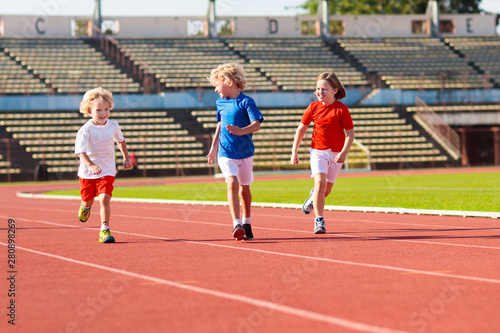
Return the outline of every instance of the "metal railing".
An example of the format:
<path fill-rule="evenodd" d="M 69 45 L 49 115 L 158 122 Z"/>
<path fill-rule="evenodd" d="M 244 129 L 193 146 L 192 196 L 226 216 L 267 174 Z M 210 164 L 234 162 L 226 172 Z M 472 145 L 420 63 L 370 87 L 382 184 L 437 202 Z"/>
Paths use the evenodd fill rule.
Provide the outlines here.
<path fill-rule="evenodd" d="M 0 163 L 0 174 L 6 174 L 7 176 L 7 181 L 11 183 L 12 177 L 12 175 L 15 174 L 19 173 L 19 169 L 15 168 L 12 167 L 11 154 L 11 142 L 14 140 L 6 138 L 2 138 L 1 140 L 0 138 L 0 143 L 3 149 L 1 150 L 5 153 L 4 154 L 0 154 L 1 157 L 0 162 L 2 161 L 6 163 Z"/>
<path fill-rule="evenodd" d="M 457 161 L 461 156 L 460 136 L 447 124 L 424 102 L 418 97 L 416 97 L 416 105 L 419 106 L 415 111 L 414 119 L 449 153 Z"/>
<path fill-rule="evenodd" d="M 122 51 L 118 41 L 117 41 L 112 37 L 103 33 L 99 27 L 92 23 L 90 23 L 92 27 L 92 37 L 96 40 L 96 44 L 100 51 L 111 59 L 112 59 L 115 64 L 129 71 L 133 78 L 140 82 L 144 88 L 144 93 L 147 94 L 161 92 L 161 82 L 156 77 L 146 64 L 138 64 L 132 60 L 129 56 Z"/>

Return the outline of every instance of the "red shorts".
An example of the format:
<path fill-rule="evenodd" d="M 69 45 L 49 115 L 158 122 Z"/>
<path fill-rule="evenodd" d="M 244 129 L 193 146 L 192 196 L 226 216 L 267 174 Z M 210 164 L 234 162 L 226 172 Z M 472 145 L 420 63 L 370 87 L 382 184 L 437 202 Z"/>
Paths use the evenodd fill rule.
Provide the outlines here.
<path fill-rule="evenodd" d="M 116 178 L 112 176 L 105 176 L 97 179 L 86 179 L 80 178 L 80 189 L 81 197 L 83 201 L 89 201 L 93 199 L 97 196 L 102 193 L 107 193 L 111 198 L 114 187 L 113 184 Z"/>

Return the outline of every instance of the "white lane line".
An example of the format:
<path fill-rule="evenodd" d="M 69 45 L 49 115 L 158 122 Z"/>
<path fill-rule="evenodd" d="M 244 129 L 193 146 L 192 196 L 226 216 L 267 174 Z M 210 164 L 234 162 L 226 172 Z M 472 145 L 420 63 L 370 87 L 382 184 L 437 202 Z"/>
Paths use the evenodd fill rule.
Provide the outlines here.
<path fill-rule="evenodd" d="M 20 249 L 29 252 L 93 268 L 120 274 L 134 278 L 140 279 L 188 291 L 238 302 L 269 309 L 269 310 L 276 311 L 306 319 L 321 322 L 362 332 L 379 333 L 398 333 L 407 331 L 402 331 L 358 322 L 301 309 L 283 305 L 267 301 L 240 295 L 204 288 L 183 284 L 168 280 L 128 271 L 109 267 L 48 253 L 22 247 L 16 246 L 16 249 Z M 0 242 L 1 245 L 8 246 L 6 243 Z"/>
<path fill-rule="evenodd" d="M 418 209 L 391 207 L 374 207 L 352 206 L 339 206 L 327 205 L 323 208 L 328 211 L 345 211 L 368 212 L 374 212 L 423 215 L 451 216 L 472 217 L 500 218 L 500 212 L 487 212 L 465 211 L 444 210 L 424 209 Z M 201 201 L 181 200 L 159 199 L 125 198 L 114 197 L 112 201 L 123 202 L 158 203 L 169 204 L 200 205 L 209 205 L 226 206 L 229 204 L 224 201 Z M 77 200 L 81 200 L 80 196 L 49 195 L 33 192 L 16 192 L 17 197 L 30 198 Z M 287 208 L 298 209 L 303 206 L 300 204 L 266 203 L 253 202 L 251 206 L 256 207 L 281 208 Z"/>
<path fill-rule="evenodd" d="M 394 236 L 394 238 L 388 237 L 362 236 L 353 235 L 338 233 L 329 233 L 328 236 L 354 238 L 374 240 L 382 240 L 402 242 L 447 246 L 457 247 L 474 248 L 485 249 L 500 250 L 500 247 L 487 246 L 463 244 L 446 243 L 421 240 L 401 239 L 397 239 L 398 236 Z M 194 221 L 175 219 L 156 217 L 147 217 L 151 220 L 169 221 L 187 223 L 215 225 L 222 226 L 226 226 L 229 224 L 216 223 L 212 222 Z M 253 229 L 292 232 L 303 233 L 311 235 L 310 231 L 277 228 L 259 227 L 254 226 Z M 144 219 L 144 216 L 139 217 L 139 216 L 119 214 L 113 215 L 128 218 L 139 218 Z M 455 229 L 457 228 L 466 230 L 471 228 L 459 227 L 446 227 L 451 229 Z M 370 223 L 371 222 L 357 220 L 357 221 Z M 384 224 L 384 222 L 375 222 L 380 223 Z M 438 226 L 444 228 L 444 226 Z M 417 229 L 415 232 L 419 232 Z"/>
<path fill-rule="evenodd" d="M 421 240 L 403 239 L 397 239 L 398 235 L 392 238 L 388 237 L 362 236 L 338 233 L 330 233 L 329 236 L 355 238 L 362 239 L 381 240 L 423 244 L 457 247 L 483 249 L 500 250 L 500 247 L 476 245 L 451 243 Z M 199 224 L 223 226 L 227 226 L 227 224 L 210 222 L 195 221 L 158 217 L 150 217 L 130 215 L 120 214 L 113 214 L 115 217 L 136 218 L 154 220 L 188 223 Z M 384 222 L 365 220 L 356 220 L 358 219 L 348 220 L 342 219 L 342 221 L 347 221 L 380 224 L 391 224 L 407 226 L 416 226 L 430 228 L 430 227 L 448 229 L 462 229 L 467 230 L 474 227 L 453 226 L 414 224 L 407 224 L 392 222 Z M 278 228 L 257 227 L 254 226 L 254 229 L 265 230 L 291 232 L 309 234 L 312 232 L 308 231 Z M 36 208 L 38 212 L 39 210 L 53 211 L 53 208 L 48 209 Z M 21 206 L 25 209 L 30 207 Z M 2 216 L 6 218 L 11 218 L 6 216 Z M 30 221 L 37 222 L 34 219 Z M 415 230 L 415 232 L 420 232 L 419 230 Z M 277 215 L 276 216 L 281 217 L 281 215 Z M 83 225 L 79 227 L 85 227 Z M 273 215 L 264 215 L 269 216 Z"/>
<path fill-rule="evenodd" d="M 199 241 L 194 241 L 182 239 L 173 239 L 162 237 L 142 234 L 119 231 L 113 228 L 113 233 L 122 234 L 132 236 L 171 241 L 207 246 L 217 247 L 221 248 L 254 252 L 272 255 L 310 260 L 362 267 L 364 267 L 415 274 L 438 277 L 442 277 L 453 278 L 470 281 L 500 284 L 500 279 L 495 279 L 487 278 L 443 273 L 406 268 L 384 265 L 363 263 L 325 258 L 278 252 L 252 248 L 246 248 L 235 246 L 217 244 Z M 68 225 L 45 221 L 27 219 L 21 218 L 21 220 L 59 226 L 79 228 L 83 230 L 95 230 L 95 228 Z M 318 244 L 323 247 L 323 250 L 327 250 L 330 245 L 323 242 Z"/>

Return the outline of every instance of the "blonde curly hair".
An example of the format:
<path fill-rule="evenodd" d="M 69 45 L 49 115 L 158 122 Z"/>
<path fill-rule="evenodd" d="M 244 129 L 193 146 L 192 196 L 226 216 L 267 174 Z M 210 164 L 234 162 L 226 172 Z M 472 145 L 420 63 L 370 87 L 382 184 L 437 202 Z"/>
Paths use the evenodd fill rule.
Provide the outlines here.
<path fill-rule="evenodd" d="M 218 82 L 223 81 L 221 82 L 228 83 L 230 79 L 237 85 L 238 89 L 242 91 L 245 90 L 247 84 L 245 76 L 246 74 L 244 68 L 240 64 L 233 62 L 220 65 L 211 71 L 210 77 L 207 78 L 213 86 L 216 86 Z"/>
<path fill-rule="evenodd" d="M 80 104 L 80 112 L 90 114 L 91 110 L 95 103 L 99 104 L 104 101 L 108 102 L 110 111 L 114 108 L 114 99 L 111 92 L 101 87 L 97 87 L 99 88 L 92 89 L 88 91 L 84 94 L 83 98 Z"/>

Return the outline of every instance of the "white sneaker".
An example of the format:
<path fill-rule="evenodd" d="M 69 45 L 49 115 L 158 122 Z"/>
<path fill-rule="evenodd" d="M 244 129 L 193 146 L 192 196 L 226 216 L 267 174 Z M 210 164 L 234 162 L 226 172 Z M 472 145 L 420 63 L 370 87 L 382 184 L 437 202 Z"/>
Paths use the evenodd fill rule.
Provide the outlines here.
<path fill-rule="evenodd" d="M 314 188 L 312 188 L 310 192 L 310 196 L 304 201 L 302 208 L 302 212 L 305 214 L 310 214 L 313 210 L 314 206 L 313 205 L 313 200 Z"/>
<path fill-rule="evenodd" d="M 317 218 L 316 217 L 315 222 L 314 234 L 322 234 L 326 233 L 324 218 Z"/>

